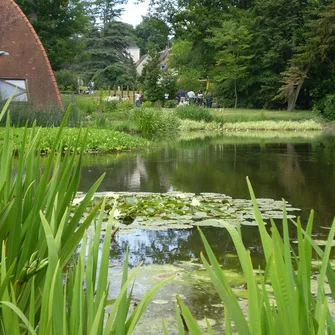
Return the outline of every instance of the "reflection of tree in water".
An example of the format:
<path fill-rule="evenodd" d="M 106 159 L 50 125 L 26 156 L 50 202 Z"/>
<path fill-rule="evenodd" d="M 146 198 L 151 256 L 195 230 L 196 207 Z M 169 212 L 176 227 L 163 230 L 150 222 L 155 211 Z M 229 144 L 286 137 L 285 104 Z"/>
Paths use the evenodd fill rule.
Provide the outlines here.
<path fill-rule="evenodd" d="M 195 258 L 200 263 L 200 253 L 205 251 L 198 231 L 195 229 L 179 230 L 169 229 L 165 231 L 160 230 L 156 231 L 144 230 L 137 229 L 125 235 L 119 234 L 116 238 L 118 246 L 112 244 L 111 251 L 111 258 L 116 259 L 120 262 L 123 262 L 127 247 L 129 250 L 129 262 L 132 267 L 138 265 L 142 260 L 145 265 L 154 264 L 175 264 L 181 261 L 188 261 Z M 203 227 L 202 230 L 216 255 L 220 263 L 230 269 L 240 268 L 236 258 L 230 256 L 236 254 L 235 248 L 227 231 L 224 229 L 209 227 Z M 244 243 L 251 251 L 255 259 L 257 259 L 257 264 L 262 258 L 262 250 L 256 227 L 247 227 L 242 229 L 244 238 Z"/>
<path fill-rule="evenodd" d="M 100 164 L 91 164 L 83 169 L 81 189 L 86 190 L 103 172 L 107 174 L 100 189 L 106 191 L 134 191 L 165 192 L 169 190 L 174 190 L 186 192 L 213 192 L 224 193 L 235 198 L 249 198 L 245 177 L 249 176 L 252 183 L 257 197 L 267 197 L 275 199 L 285 198 L 294 206 L 304 209 L 304 219 L 311 208 L 316 209 L 316 220 L 323 225 L 329 225 L 335 213 L 330 204 L 335 201 L 334 183 L 335 141 L 333 136 L 325 136 L 312 143 L 289 144 L 267 143 L 239 144 L 239 142 L 228 144 L 220 143 L 219 139 L 212 139 L 185 141 L 146 153 L 126 155 L 119 159 L 106 158 L 106 163 Z"/>

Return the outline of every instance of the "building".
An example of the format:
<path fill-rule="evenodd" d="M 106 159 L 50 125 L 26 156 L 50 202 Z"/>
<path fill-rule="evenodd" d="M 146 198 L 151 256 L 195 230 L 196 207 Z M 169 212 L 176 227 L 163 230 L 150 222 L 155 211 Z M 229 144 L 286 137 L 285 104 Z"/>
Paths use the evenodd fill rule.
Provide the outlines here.
<path fill-rule="evenodd" d="M 136 44 L 132 42 L 132 44 L 131 42 L 126 50 L 129 55 L 130 55 L 133 60 L 133 61 L 135 64 L 139 61 L 140 57 L 140 49 Z"/>
<path fill-rule="evenodd" d="M 167 60 L 169 53 L 170 55 L 171 49 L 167 47 L 165 49 L 159 52 L 160 56 L 160 62 L 161 60 L 160 66 L 161 70 L 163 70 L 167 69 Z M 144 55 L 135 63 L 136 65 L 136 69 L 138 74 L 141 75 L 143 71 L 144 66 L 149 62 L 150 58 L 151 57 L 147 54 L 145 55 Z"/>
<path fill-rule="evenodd" d="M 17 102 L 28 102 L 38 109 L 48 106 L 63 108 L 62 102 L 54 75 L 44 48 L 31 24 L 14 0 L 0 0 L 0 103 L 5 101 L 15 92 L 13 100 Z"/>

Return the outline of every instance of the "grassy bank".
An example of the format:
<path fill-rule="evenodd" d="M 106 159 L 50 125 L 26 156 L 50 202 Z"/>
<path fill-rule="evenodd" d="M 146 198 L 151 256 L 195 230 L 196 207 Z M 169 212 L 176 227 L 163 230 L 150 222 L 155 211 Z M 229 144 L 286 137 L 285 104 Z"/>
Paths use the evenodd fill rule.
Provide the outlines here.
<path fill-rule="evenodd" d="M 203 121 L 182 120 L 180 130 L 188 132 L 189 131 L 197 131 L 201 130 L 210 131 L 241 131 L 258 130 L 289 131 L 293 131 L 322 130 L 323 128 L 322 124 L 313 120 L 291 121 L 253 121 L 247 122 L 225 123 L 223 124 L 215 121 L 207 123 Z"/>
<path fill-rule="evenodd" d="M 61 139 L 62 147 L 62 151 L 76 152 L 82 147 L 85 140 L 85 135 L 87 132 L 87 135 L 84 153 L 102 153 L 115 152 L 145 148 L 146 148 L 152 145 L 150 141 L 137 136 L 133 136 L 123 133 L 115 131 L 103 129 L 95 129 L 91 128 L 87 129 L 65 128 L 62 132 Z M 58 128 L 38 128 L 39 134 L 39 145 L 38 150 L 42 153 L 49 153 L 57 137 Z M 9 133 L 10 139 L 13 143 L 13 148 L 15 152 L 21 147 L 23 135 L 26 129 L 22 128 L 11 128 Z M 5 140 L 6 132 L 6 128 L 0 128 L 0 143 Z M 27 131 L 28 136 L 37 131 L 30 128 Z"/>

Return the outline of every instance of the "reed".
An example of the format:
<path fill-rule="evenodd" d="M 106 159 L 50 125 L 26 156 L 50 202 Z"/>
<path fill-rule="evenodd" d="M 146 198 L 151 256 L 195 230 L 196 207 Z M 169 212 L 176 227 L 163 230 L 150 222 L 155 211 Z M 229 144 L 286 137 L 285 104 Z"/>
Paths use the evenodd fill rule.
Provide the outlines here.
<path fill-rule="evenodd" d="M 266 265 L 264 273 L 260 279 L 255 276 L 250 253 L 244 246 L 240 230 L 235 228 L 228 224 L 224 224 L 234 243 L 245 278 L 248 298 L 248 310 L 247 315 L 243 311 L 225 276 L 225 271 L 221 267 L 211 249 L 203 233 L 199 230 L 207 254 L 201 254 L 201 258 L 214 286 L 224 305 L 225 334 L 293 334 L 335 334 L 335 328 L 334 321 L 327 300 L 335 297 L 335 274 L 329 262 L 330 253 L 335 231 L 335 220 L 330 230 L 328 240 L 323 250 L 312 240 L 313 215 L 312 211 L 305 231 L 302 227 L 300 220 L 291 222 L 296 226 L 298 241 L 298 249 L 293 249 L 290 243 L 289 224 L 286 217 L 285 202 L 283 202 L 283 232 L 281 236 L 275 223 L 271 221 L 271 235 L 266 229 L 257 205 L 256 199 L 249 180 L 247 180 L 254 208 L 254 212 L 259 228 Z M 178 307 L 186 326 L 192 334 L 202 334 L 201 330 L 185 304 L 178 297 Z M 317 282 L 317 290 L 316 294 L 312 292 L 312 255 L 314 251 L 321 261 Z M 324 287 L 326 281 L 331 289 L 331 297 L 326 296 Z M 273 294 L 267 291 L 267 284 L 272 286 Z M 179 334 L 185 334 L 184 327 L 179 327 Z M 209 324 L 208 325 L 208 334 L 214 334 Z"/>
<path fill-rule="evenodd" d="M 118 296 L 113 302 L 108 299 L 109 285 L 108 274 L 112 227 L 116 222 L 111 211 L 101 247 L 102 225 L 104 217 L 104 200 L 87 213 L 87 208 L 95 192 L 103 179 L 102 175 L 86 194 L 78 205 L 73 204 L 80 180 L 80 171 L 84 145 L 79 147 L 79 136 L 73 143 L 79 155 L 71 155 L 67 152 L 63 155 L 58 154 L 62 147 L 62 133 L 70 110 L 64 117 L 50 150 L 49 155 L 42 167 L 39 154 L 41 146 L 41 130 L 34 125 L 30 132 L 25 128 L 18 153 L 17 163 L 13 169 L 13 144 L 10 138 L 10 119 L 7 117 L 4 141 L 0 151 L 0 238 L 1 243 L 0 258 L 0 333 L 5 334 L 131 334 L 152 296 L 166 281 L 161 283 L 148 292 L 134 310 L 130 313 L 131 285 L 137 270 L 128 276 L 128 264 L 126 259 L 124 264 L 122 285 Z M 5 113 L 4 109 L 0 115 L 0 119 Z"/>

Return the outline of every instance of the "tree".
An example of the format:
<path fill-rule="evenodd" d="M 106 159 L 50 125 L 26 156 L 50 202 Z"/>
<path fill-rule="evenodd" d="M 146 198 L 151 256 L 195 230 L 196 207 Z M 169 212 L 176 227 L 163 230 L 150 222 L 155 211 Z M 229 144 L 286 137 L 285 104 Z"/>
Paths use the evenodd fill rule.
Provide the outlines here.
<path fill-rule="evenodd" d="M 147 99 L 151 101 L 156 101 L 163 100 L 164 94 L 163 88 L 159 84 L 161 74 L 160 65 L 160 55 L 157 51 L 157 47 L 152 46 L 149 51 L 148 55 L 150 59 L 145 65 L 143 69 L 142 78 L 143 86 Z"/>
<path fill-rule="evenodd" d="M 154 44 L 158 46 L 159 50 L 161 50 L 167 46 L 169 42 L 169 34 L 170 30 L 164 21 L 158 18 L 145 16 L 140 24 L 136 26 L 135 31 L 134 29 L 135 39 L 137 44 L 140 48 L 141 54 L 145 54 L 148 52 L 150 44 Z"/>
<path fill-rule="evenodd" d="M 333 2 L 322 12 L 316 20 L 311 21 L 310 25 L 310 30 L 307 34 L 308 38 L 306 43 L 296 48 L 296 52 L 290 61 L 291 65 L 288 71 L 282 73 L 283 77 L 283 84 L 279 90 L 278 98 L 284 98 L 288 103 L 287 107 L 288 111 L 293 111 L 295 107 L 302 86 L 311 68 L 316 66 L 320 66 L 320 63 L 331 63 L 330 65 L 334 68 L 335 60 L 330 54 L 335 52 L 335 5 Z"/>
<path fill-rule="evenodd" d="M 207 40 L 209 43 L 216 48 L 217 52 L 215 57 L 217 61 L 216 79 L 220 82 L 225 81 L 232 81 L 234 84 L 234 92 L 235 100 L 234 107 L 237 108 L 238 98 L 238 93 L 237 84 L 238 80 L 247 77 L 247 65 L 249 60 L 253 57 L 249 50 L 250 48 L 251 35 L 246 27 L 239 23 L 231 20 L 222 21 L 221 27 L 217 28 L 212 28 L 213 37 Z"/>
<path fill-rule="evenodd" d="M 30 20 L 43 44 L 47 52 L 51 64 L 54 70 L 60 69 L 64 64 L 72 62 L 76 55 L 83 50 L 83 45 L 79 36 L 86 31 L 89 21 L 85 11 L 85 2 L 81 1 L 64 0 L 60 1 L 40 0 L 16 0 L 17 3 Z"/>

